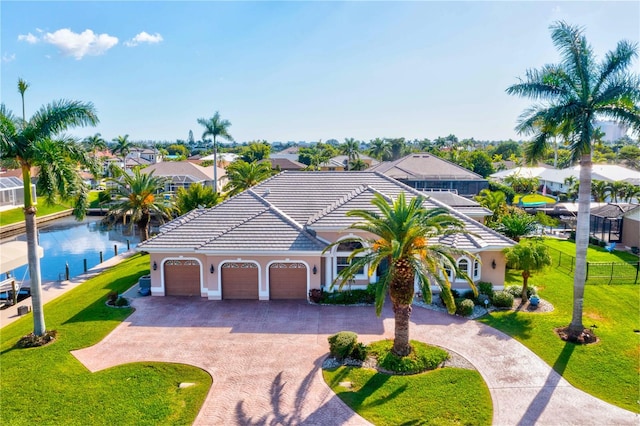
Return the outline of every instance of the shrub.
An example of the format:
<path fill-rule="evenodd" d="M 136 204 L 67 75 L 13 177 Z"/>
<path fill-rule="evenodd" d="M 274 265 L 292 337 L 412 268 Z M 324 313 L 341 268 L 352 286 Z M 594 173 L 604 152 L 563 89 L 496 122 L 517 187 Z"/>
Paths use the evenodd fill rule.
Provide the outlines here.
<path fill-rule="evenodd" d="M 462 298 L 467 299 L 475 300 L 476 297 L 473 291 L 474 290 L 467 290 L 462 293 Z"/>
<path fill-rule="evenodd" d="M 492 298 L 492 304 L 497 307 L 511 308 L 513 304 L 514 296 L 510 292 L 506 291 L 500 291 L 496 292 Z"/>
<path fill-rule="evenodd" d="M 480 306 L 486 307 L 487 305 L 491 303 L 491 297 L 485 294 L 480 294 L 477 299 L 477 305 Z M 485 303 L 485 301 L 488 301 L 488 303 Z"/>
<path fill-rule="evenodd" d="M 364 343 L 358 342 L 353 348 L 349 356 L 349 357 L 357 360 L 364 361 L 367 357 L 369 349 Z"/>
<path fill-rule="evenodd" d="M 323 292 L 319 303 L 330 304 L 342 304 L 346 305 L 351 304 L 372 304 L 375 300 L 375 290 L 369 290 L 370 285 L 367 289 L 359 289 L 330 292 Z"/>
<path fill-rule="evenodd" d="M 107 302 L 112 305 L 116 305 L 115 304 L 119 296 L 118 292 L 116 291 L 110 291 L 108 294 L 107 298 Z"/>
<path fill-rule="evenodd" d="M 493 285 L 491 282 L 479 282 L 477 285 L 479 293 L 490 297 L 494 294 Z"/>
<path fill-rule="evenodd" d="M 38 336 L 33 333 L 24 336 L 17 342 L 16 346 L 19 348 L 27 348 L 38 347 L 46 345 L 54 341 L 57 335 L 57 330 L 46 330 L 42 336 Z"/>
<path fill-rule="evenodd" d="M 318 303 L 322 300 L 323 296 L 323 293 L 321 289 L 311 289 L 309 293 L 309 297 L 312 302 L 314 303 Z"/>
<path fill-rule="evenodd" d="M 377 358 L 379 366 L 386 370 L 402 374 L 413 374 L 436 368 L 449 358 L 448 353 L 443 349 L 420 342 L 412 340 L 410 342 L 412 349 L 411 353 L 405 357 L 398 357 L 391 352 L 393 344 L 393 340 L 384 340 L 372 343 L 369 347 L 369 352 Z"/>
<path fill-rule="evenodd" d="M 124 307 L 129 306 L 129 303 L 127 299 L 123 297 L 120 297 L 116 300 L 115 305 L 115 306 L 120 307 Z"/>
<path fill-rule="evenodd" d="M 511 294 L 514 298 L 518 298 L 522 297 L 522 286 L 516 285 L 512 285 L 514 286 L 509 286 L 505 288 L 505 291 Z M 537 295 L 537 288 L 532 285 L 527 287 L 527 295 L 529 298 L 535 295 Z"/>
<path fill-rule="evenodd" d="M 342 331 L 328 337 L 328 341 L 330 346 L 330 354 L 338 359 L 343 359 L 351 355 L 352 352 L 357 343 L 357 334 L 353 332 L 349 331 Z"/>
<path fill-rule="evenodd" d="M 453 289 L 450 289 L 452 296 L 455 299 L 460 297 L 460 294 L 458 290 L 451 288 Z"/>
<path fill-rule="evenodd" d="M 456 302 L 456 314 L 463 316 L 468 316 L 472 314 L 475 305 L 473 301 L 474 300 L 466 299 L 457 299 Z M 460 300 L 460 302 L 457 301 Z"/>

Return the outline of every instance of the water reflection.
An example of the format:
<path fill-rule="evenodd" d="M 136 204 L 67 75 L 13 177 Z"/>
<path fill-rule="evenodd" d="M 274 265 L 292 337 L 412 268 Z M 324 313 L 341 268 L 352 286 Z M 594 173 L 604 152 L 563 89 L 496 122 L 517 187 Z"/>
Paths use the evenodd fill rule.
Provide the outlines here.
<path fill-rule="evenodd" d="M 44 250 L 44 256 L 41 260 L 41 273 L 43 281 L 54 281 L 65 277 L 65 264 L 69 264 L 70 278 L 84 273 L 84 259 L 86 259 L 88 270 L 100 263 L 100 253 L 102 252 L 103 262 L 115 256 L 115 245 L 119 254 L 127 251 L 127 243 L 131 250 L 138 244 L 139 238 L 134 230 L 127 226 L 117 225 L 110 228 L 102 224 L 99 218 L 89 217 L 80 223 L 72 218 L 64 218 L 39 227 L 39 242 Z M 18 280 L 29 279 L 28 269 L 26 265 L 15 270 L 14 275 Z M 14 239 L 25 241 L 27 235 L 22 235 Z"/>

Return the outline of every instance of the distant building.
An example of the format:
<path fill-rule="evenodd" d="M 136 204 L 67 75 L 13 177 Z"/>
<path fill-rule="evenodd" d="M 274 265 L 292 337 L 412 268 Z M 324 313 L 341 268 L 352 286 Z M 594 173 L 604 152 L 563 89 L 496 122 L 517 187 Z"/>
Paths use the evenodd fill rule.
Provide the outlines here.
<path fill-rule="evenodd" d="M 460 166 L 428 153 L 418 153 L 408 155 L 395 161 L 383 162 L 366 170 L 386 175 L 419 190 L 442 191 L 449 191 L 465 197 L 471 197 L 479 194 L 482 189 L 488 188 L 488 181 L 481 176 Z"/>
<path fill-rule="evenodd" d="M 24 205 L 24 194 L 23 181 L 17 177 L 0 177 L 0 210 L 10 209 Z M 32 198 L 35 205 L 36 202 L 36 195 L 35 184 L 31 183 L 31 188 Z"/>
<path fill-rule="evenodd" d="M 142 173 L 149 173 L 153 172 L 155 177 L 164 177 L 168 179 L 165 186 L 165 192 L 175 192 L 181 187 L 187 189 L 194 183 L 199 183 L 205 186 L 213 187 L 213 167 L 202 167 L 189 161 L 161 162 L 147 167 L 141 170 Z M 218 179 L 218 193 L 222 190 L 227 181 L 225 169 L 218 167 L 217 171 Z"/>
<path fill-rule="evenodd" d="M 347 165 L 348 163 L 348 156 L 344 155 L 338 155 L 319 165 L 320 170 L 327 171 L 344 171 L 348 169 Z M 363 163 L 367 165 L 367 168 L 379 164 L 379 161 L 363 154 L 359 154 L 359 158 Z"/>
<path fill-rule="evenodd" d="M 616 122 L 610 121 L 596 121 L 595 126 L 605 133 L 603 141 L 610 143 L 614 142 L 618 140 L 627 134 L 628 127 L 622 124 Z"/>

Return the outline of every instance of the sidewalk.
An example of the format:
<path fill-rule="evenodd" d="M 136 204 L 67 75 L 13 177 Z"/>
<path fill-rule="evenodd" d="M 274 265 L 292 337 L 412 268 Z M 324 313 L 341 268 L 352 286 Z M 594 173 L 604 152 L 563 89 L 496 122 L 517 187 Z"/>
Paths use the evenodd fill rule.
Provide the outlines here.
<path fill-rule="evenodd" d="M 42 282 L 42 293 L 43 305 L 85 282 L 86 280 L 95 276 L 107 269 L 117 264 L 123 260 L 137 253 L 135 250 L 129 250 L 102 263 L 92 268 L 84 274 L 74 277 L 70 280 Z M 15 305 L 0 311 L 0 329 L 22 317 L 17 314 L 19 306 L 27 306 L 31 312 L 32 306 L 32 298 L 28 297 Z"/>

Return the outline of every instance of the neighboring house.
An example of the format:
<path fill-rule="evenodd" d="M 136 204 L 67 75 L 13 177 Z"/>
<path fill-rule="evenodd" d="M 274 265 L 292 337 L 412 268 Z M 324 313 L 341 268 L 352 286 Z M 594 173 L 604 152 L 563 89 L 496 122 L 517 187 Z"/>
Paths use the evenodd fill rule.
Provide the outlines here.
<path fill-rule="evenodd" d="M 188 189 L 191 184 L 198 183 L 207 186 L 213 187 L 213 166 L 209 167 L 203 167 L 188 161 L 172 161 L 170 162 L 161 162 L 142 169 L 141 172 L 146 173 L 154 172 L 154 176 L 167 178 L 167 182 L 165 186 L 165 192 L 175 193 L 180 187 Z M 221 191 L 227 181 L 225 169 L 218 167 L 217 173 L 218 175 L 218 191 Z"/>
<path fill-rule="evenodd" d="M 271 153 L 269 159 L 287 159 L 291 161 L 299 161 L 299 146 L 293 146 L 285 149 L 281 151 L 275 153 Z"/>
<path fill-rule="evenodd" d="M 333 157 L 326 162 L 319 164 L 320 170 L 325 171 L 346 171 L 348 162 L 348 156 L 344 155 L 340 155 Z M 363 154 L 358 154 L 358 158 L 369 168 L 376 165 L 381 163 L 379 161 Z"/>
<path fill-rule="evenodd" d="M 482 206 L 477 202 L 471 199 L 460 196 L 452 192 L 446 191 L 432 191 L 424 190 L 424 194 L 435 199 L 461 213 L 483 224 L 485 223 L 485 218 L 494 214 L 491 210 Z"/>
<path fill-rule="evenodd" d="M 234 153 L 217 153 L 216 155 L 218 164 L 218 168 L 225 168 L 234 161 L 239 158 L 239 155 Z M 212 154 L 207 155 L 207 156 L 200 158 L 200 161 L 214 161 L 214 155 Z"/>
<path fill-rule="evenodd" d="M 623 215 L 622 222 L 621 243 L 628 247 L 637 249 L 640 245 L 640 205 L 635 205 L 634 207 L 626 211 Z"/>
<path fill-rule="evenodd" d="M 638 204 L 614 203 L 610 203 L 590 209 L 590 232 L 592 236 L 602 241 L 611 242 L 622 243 L 622 239 L 625 222 L 632 222 L 632 218 L 625 220 L 625 213 L 638 208 Z"/>
<path fill-rule="evenodd" d="M 556 169 L 545 167 L 519 167 L 494 173 L 489 176 L 492 180 L 502 181 L 509 176 L 516 176 L 528 178 L 538 178 L 540 185 L 546 186 L 547 189 L 553 192 L 567 193 L 570 187 L 564 183 L 568 177 L 573 176 L 576 182 L 579 181 L 580 165 L 565 169 Z M 592 166 L 592 179 L 610 182 L 621 181 L 627 182 L 636 185 L 640 185 L 640 172 L 617 165 L 601 164 Z"/>
<path fill-rule="evenodd" d="M 376 192 L 393 199 L 402 191 L 413 197 L 425 194 L 382 174 L 367 172 L 283 172 L 210 209 L 196 209 L 162 226 L 159 234 L 139 245 L 138 250 L 150 252 L 152 295 L 197 296 L 214 300 L 225 299 L 307 299 L 310 289 L 330 290 L 339 271 L 349 264 L 348 258 L 354 248 L 353 243 L 338 244 L 324 254 L 323 250 L 329 245 L 360 232 L 346 229 L 356 219 L 346 216 L 347 212 L 354 209 L 375 209 L 371 202 Z M 505 258 L 502 250 L 516 243 L 433 198 L 426 198 L 426 208 L 445 207 L 463 222 L 469 234 L 452 236 L 432 240 L 472 252 L 478 259 L 463 257 L 457 260 L 460 268 L 466 271 L 474 281 L 489 281 L 499 288 L 504 286 Z M 378 270 L 371 277 L 363 270 L 354 277 L 352 288 L 362 288 L 378 280 Z M 456 280 L 453 287 L 466 288 L 464 280 Z"/>
<path fill-rule="evenodd" d="M 24 191 L 22 179 L 14 176 L 5 176 L 0 177 L 0 210 L 10 209 L 23 206 L 24 204 Z M 36 193 L 35 184 L 31 183 L 31 192 L 34 203 L 36 203 Z"/>
<path fill-rule="evenodd" d="M 482 189 L 488 188 L 488 181 L 481 176 L 460 166 L 428 153 L 417 153 L 408 155 L 395 161 L 383 162 L 367 170 L 369 171 L 378 172 L 397 180 L 419 190 L 441 190 L 454 192 L 464 197 L 471 197 L 479 194 Z"/>
<path fill-rule="evenodd" d="M 260 161 L 266 161 L 270 163 L 273 170 L 284 171 L 297 171 L 302 170 L 307 168 L 307 165 L 304 164 L 297 161 L 286 158 L 269 158 Z"/>

